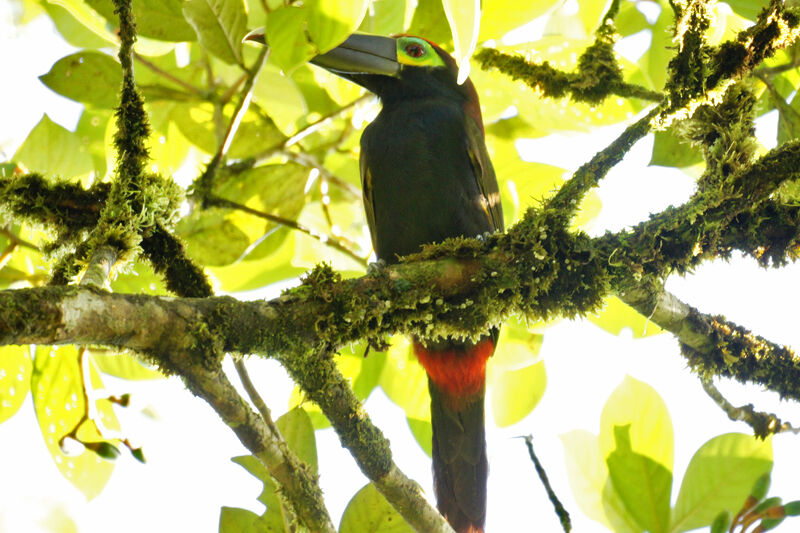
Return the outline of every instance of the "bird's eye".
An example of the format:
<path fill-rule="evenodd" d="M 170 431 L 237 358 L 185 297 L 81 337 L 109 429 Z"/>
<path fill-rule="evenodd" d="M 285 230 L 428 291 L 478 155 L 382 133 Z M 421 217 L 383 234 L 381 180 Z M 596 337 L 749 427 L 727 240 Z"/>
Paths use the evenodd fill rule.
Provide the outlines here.
<path fill-rule="evenodd" d="M 415 58 L 419 58 L 425 55 L 425 51 L 423 47 L 419 44 L 415 43 L 410 43 L 405 48 L 406 53 L 411 57 Z"/>

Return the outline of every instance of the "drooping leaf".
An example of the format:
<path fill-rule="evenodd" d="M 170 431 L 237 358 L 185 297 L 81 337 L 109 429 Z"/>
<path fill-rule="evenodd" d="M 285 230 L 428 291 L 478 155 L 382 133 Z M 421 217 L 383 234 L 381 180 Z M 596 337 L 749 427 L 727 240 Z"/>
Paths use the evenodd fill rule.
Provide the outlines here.
<path fill-rule="evenodd" d="M 513 425 L 527 416 L 535 407 L 543 396 L 547 381 L 544 363 L 538 355 L 544 335 L 528 332 L 524 326 L 511 322 L 502 329 L 496 351 L 489 363 L 487 373 L 488 393 L 491 399 L 491 409 L 495 423 L 501 427 Z"/>
<path fill-rule="evenodd" d="M 280 417 L 276 422 L 282 436 L 289 446 L 292 451 L 308 466 L 314 474 L 318 471 L 318 465 L 315 433 L 309 416 L 303 408 L 295 407 Z"/>
<path fill-rule="evenodd" d="M 449 49 L 452 42 L 452 36 L 441 0 L 418 0 L 411 23 L 408 29 L 408 34 L 424 36 L 425 38 L 437 43 L 445 49 Z"/>
<path fill-rule="evenodd" d="M 404 410 L 408 418 L 422 420 L 430 420 L 430 397 L 428 392 L 427 377 L 424 369 L 418 362 L 411 348 L 410 342 L 402 336 L 397 335 L 391 338 L 392 344 L 387 352 L 386 363 L 380 379 L 380 385 L 389 398 Z"/>
<path fill-rule="evenodd" d="M 608 456 L 606 460 L 614 490 L 623 502 L 627 511 L 636 521 L 641 528 L 652 533 L 666 532 L 669 526 L 670 512 L 670 498 L 672 482 L 672 473 L 660 463 L 643 454 L 637 453 L 631 448 L 630 433 L 631 425 L 614 426 L 614 432 L 616 447 Z"/>
<path fill-rule="evenodd" d="M 404 22 L 406 7 L 406 0 L 373 0 L 370 4 L 369 9 L 360 26 L 357 31 L 379 35 L 390 35 L 402 33 L 404 29 Z"/>
<path fill-rule="evenodd" d="M 242 40 L 247 32 L 247 17 L 243 0 L 188 0 L 182 4 L 183 13 L 187 21 L 194 29 L 201 45 L 209 52 L 227 63 L 243 65 L 242 50 Z"/>
<path fill-rule="evenodd" d="M 342 517 L 339 533 L 411 533 L 413 530 L 377 490 L 370 483 L 357 492 L 349 502 Z"/>
<path fill-rule="evenodd" d="M 31 382 L 32 364 L 29 346 L 16 346 L 12 345 L 0 347 L 0 423 L 10 418 L 18 411 L 29 391 Z"/>
<path fill-rule="evenodd" d="M 109 26 L 109 21 L 113 20 L 113 26 L 117 25 L 117 18 L 106 20 L 94 7 L 89 4 L 92 2 L 81 0 L 40 0 L 44 3 L 59 7 L 67 11 L 69 16 L 73 17 L 77 23 L 76 26 L 81 26 L 97 36 L 104 42 L 106 46 L 115 45 L 118 41 L 116 36 Z M 72 23 L 67 23 L 62 19 L 61 27 L 57 26 L 60 31 L 70 29 Z M 113 16 L 113 3 L 109 0 L 104 0 L 111 4 L 111 10 L 110 12 Z M 82 40 L 88 37 L 84 35 L 80 35 Z M 93 47 L 91 44 L 87 43 L 85 47 Z"/>
<path fill-rule="evenodd" d="M 79 354 L 74 346 L 64 346 L 57 348 L 43 346 L 37 347 L 31 384 L 35 411 L 46 446 L 62 475 L 84 494 L 90 500 L 100 493 L 108 481 L 114 468 L 114 463 L 100 458 L 96 453 L 86 449 L 76 455 L 67 455 L 59 446 L 61 439 L 72 430 L 81 418 L 85 408 L 84 393 L 78 361 Z M 106 400 L 97 400 L 96 404 L 99 421 L 110 430 L 118 430 L 119 426 L 110 403 Z M 103 442 L 102 437 L 91 422 L 84 422 L 78 430 L 78 438 L 84 442 Z M 102 381 L 90 363 L 89 373 L 92 387 L 96 389 L 102 388 Z"/>
<path fill-rule="evenodd" d="M 771 438 L 761 440 L 749 435 L 734 433 L 729 433 L 712 438 L 700 447 L 691 459 L 683 479 L 673 513 L 672 530 L 678 532 L 686 531 L 710 525 L 716 516 L 723 510 L 727 510 L 734 514 L 740 509 L 758 479 L 771 471 L 773 463 Z"/>
<path fill-rule="evenodd" d="M 299 65 L 316 55 L 316 49 L 306 38 L 303 30 L 307 22 L 308 12 L 304 8 L 293 5 L 286 5 L 275 11 L 269 13 L 266 26 L 267 40 L 271 50 L 269 59 L 285 72 L 290 73 Z"/>
<path fill-rule="evenodd" d="M 81 51 L 62 58 L 55 63 L 49 72 L 38 78 L 53 91 L 73 100 L 103 108 L 112 108 L 116 106 L 122 81 L 121 66 L 116 60 L 104 53 L 91 51 Z"/>
<path fill-rule="evenodd" d="M 458 83 L 463 83 L 470 74 L 470 65 L 469 60 L 476 47 L 480 30 L 481 8 L 481 0 L 442 0 L 444 11 L 453 36 L 454 48 L 453 55 L 459 67 Z"/>
<path fill-rule="evenodd" d="M 41 120 L 29 134 L 12 159 L 30 170 L 42 173 L 48 176 L 59 176 L 71 179 L 76 179 L 88 174 L 93 168 L 92 159 L 89 153 L 87 146 L 83 145 L 76 134 L 67 130 L 54 122 L 45 114 Z"/>

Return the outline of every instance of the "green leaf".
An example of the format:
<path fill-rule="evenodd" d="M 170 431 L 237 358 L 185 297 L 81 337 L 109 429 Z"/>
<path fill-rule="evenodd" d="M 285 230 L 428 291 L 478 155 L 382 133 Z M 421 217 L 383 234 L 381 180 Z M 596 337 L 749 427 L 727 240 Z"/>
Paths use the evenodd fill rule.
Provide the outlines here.
<path fill-rule="evenodd" d="M 179 103 L 174 105 L 170 117 L 178 127 L 182 135 L 193 144 L 209 154 L 216 153 L 221 142 L 216 136 L 214 113 L 213 106 L 206 104 L 195 105 Z M 258 116 L 248 111 L 243 119 L 228 152 L 229 157 L 237 159 L 251 157 L 274 147 L 286 138 L 275 125 L 271 119 Z M 226 114 L 223 120 L 227 123 L 231 118 Z"/>
<path fill-rule="evenodd" d="M 493 372 L 490 382 L 491 405 L 495 424 L 500 427 L 507 427 L 520 421 L 531 413 L 543 396 L 547 383 L 544 361 L 516 370 L 499 371 Z M 499 348 L 503 352 L 519 346 L 515 343 L 510 346 L 508 342 Z"/>
<path fill-rule="evenodd" d="M 183 13 L 189 23 L 194 29 L 202 46 L 209 52 L 227 63 L 243 65 L 242 52 L 242 40 L 247 32 L 247 18 L 243 0 L 188 0 L 182 4 Z"/>
<path fill-rule="evenodd" d="M 244 232 L 228 219 L 228 213 L 220 209 L 209 209 L 205 210 L 196 210 L 179 221 L 175 230 L 178 235 L 186 241 L 186 250 L 190 258 L 202 265 L 222 266 L 232 263 L 238 259 L 249 245 L 251 241 Z"/>
<path fill-rule="evenodd" d="M 55 63 L 49 72 L 39 77 L 44 84 L 56 93 L 76 101 L 104 108 L 112 108 L 116 106 L 122 81 L 121 65 L 108 55 L 99 52 L 87 51 L 81 51 L 62 58 Z"/>
<path fill-rule="evenodd" d="M 420 420 L 430 420 L 430 399 L 427 382 L 427 376 L 424 369 L 418 362 L 411 348 L 411 344 L 406 338 L 396 334 L 391 340 L 392 344 L 387 352 L 386 363 L 380 379 L 380 385 L 389 398 L 404 410 L 408 418 Z"/>
<path fill-rule="evenodd" d="M 463 83 L 470 74 L 470 65 L 469 60 L 476 47 L 480 30 L 481 6 L 480 0 L 442 0 L 444 11 L 453 36 L 454 48 L 453 55 L 459 67 L 458 82 Z"/>
<path fill-rule="evenodd" d="M 310 40 L 316 47 L 318 53 L 324 53 L 335 47 L 356 30 L 365 16 L 369 1 L 365 0 L 307 0 L 305 4 L 308 11 L 306 26 Z"/>
<path fill-rule="evenodd" d="M 407 418 L 407 423 L 412 434 L 415 439 L 424 452 L 430 457 L 432 457 L 432 424 L 430 420 L 422 420 L 411 418 Z"/>
<path fill-rule="evenodd" d="M 79 354 L 75 346 L 64 346 L 56 348 L 42 346 L 36 349 L 31 385 L 36 415 L 47 447 L 62 475 L 84 494 L 88 499 L 92 499 L 100 493 L 108 481 L 114 468 L 114 463 L 102 459 L 94 452 L 86 450 L 77 455 L 67 455 L 59 447 L 60 440 L 71 431 L 81 418 L 85 408 L 80 369 L 78 362 Z M 110 403 L 106 400 L 96 400 L 96 407 L 100 421 L 111 430 L 118 430 L 119 426 Z M 87 442 L 100 442 L 104 440 L 91 422 L 84 422 L 78 432 L 79 440 Z M 102 383 L 94 367 L 90 364 L 89 372 L 92 389 L 102 389 Z"/>
<path fill-rule="evenodd" d="M 778 130 L 777 134 L 778 144 L 782 144 L 786 142 L 800 137 L 800 99 L 796 93 L 789 105 L 783 100 L 776 102 L 779 112 Z"/>
<path fill-rule="evenodd" d="M 587 316 L 588 320 L 610 333 L 618 336 L 624 329 L 629 328 L 632 330 L 634 338 L 642 338 L 658 334 L 663 331 L 659 326 L 652 322 L 629 306 L 623 302 L 616 295 L 606 298 L 604 307 L 599 313 Z"/>
<path fill-rule="evenodd" d="M 736 14 L 753 21 L 757 19 L 758 14 L 770 4 L 769 0 L 726 0 L 726 2 Z"/>
<path fill-rule="evenodd" d="M 257 514 L 245 509 L 223 506 L 220 511 L 219 528 L 219 533 L 260 533 L 267 530 L 259 527 L 260 518 Z"/>
<path fill-rule="evenodd" d="M 715 437 L 701 446 L 693 456 L 686 471 L 673 512 L 672 529 L 677 532 L 708 526 L 721 511 L 728 510 L 736 514 L 760 477 L 770 472 L 772 468 L 772 446 L 771 439 L 760 440 L 750 435 L 731 433 Z"/>
<path fill-rule="evenodd" d="M 579 6 L 578 13 L 585 31 L 587 35 L 593 35 L 602 22 L 602 18 L 608 10 L 611 4 L 611 0 L 600 1 L 596 0 L 578 0 Z"/>
<path fill-rule="evenodd" d="M 683 168 L 703 162 L 703 156 L 699 148 L 693 146 L 678 136 L 674 126 L 664 131 L 657 131 L 654 135 L 654 147 L 649 165 Z"/>
<path fill-rule="evenodd" d="M 668 64 L 674 54 L 671 27 L 673 23 L 673 11 L 662 4 L 660 14 L 652 28 L 652 37 L 651 44 L 648 50 L 639 60 L 639 64 L 646 75 L 651 89 L 662 90 L 667 80 Z"/>
<path fill-rule="evenodd" d="M 308 113 L 308 108 L 302 93 L 294 80 L 280 73 L 275 66 L 268 64 L 261 69 L 253 89 L 253 102 L 260 105 L 262 109 L 266 110 L 279 129 L 286 135 L 296 132 L 298 122 L 306 117 Z"/>
<path fill-rule="evenodd" d="M 132 4 L 138 35 L 158 40 L 179 42 L 184 41 L 194 41 L 197 37 L 191 26 L 187 22 L 181 9 L 182 0 L 133 0 Z M 112 0 L 85 0 L 89 5 L 99 13 L 114 27 L 118 27 L 120 21 L 114 11 L 114 4 Z"/>
<path fill-rule="evenodd" d="M 55 123 L 45 114 L 41 120 L 29 134 L 12 159 L 32 171 L 39 172 L 49 176 L 59 175 L 74 180 L 86 175 L 93 170 L 92 160 L 87 147 L 82 144 L 78 136 Z"/>
<path fill-rule="evenodd" d="M 349 502 L 342 517 L 339 533 L 410 533 L 414 531 L 375 488 L 371 483 L 357 492 Z"/>
<path fill-rule="evenodd" d="M 103 351 L 93 352 L 90 355 L 100 371 L 106 374 L 116 377 L 129 380 L 148 380 L 165 378 L 166 376 L 154 369 L 144 366 L 135 356 L 125 353 L 101 352 Z"/>
<path fill-rule="evenodd" d="M 559 0 L 534 0 L 523 2 L 516 0 L 495 0 L 491 2 L 483 2 L 480 24 L 480 32 L 479 41 L 484 41 L 488 39 L 499 39 L 509 31 L 525 24 L 545 13 L 558 4 Z"/>
<path fill-rule="evenodd" d="M 572 493 L 581 510 L 589 517 L 618 533 L 641 533 L 641 529 L 627 511 L 624 504 L 614 490 L 610 480 L 607 465 L 600 449 L 598 437 L 585 430 L 576 430 L 560 435 L 565 453 L 567 476 Z"/>
<path fill-rule="evenodd" d="M 81 144 L 87 148 L 92 159 L 94 170 L 97 176 L 105 176 L 108 169 L 105 137 L 109 121 L 112 116 L 112 111 L 105 109 L 91 109 L 85 108 L 79 120 L 75 133 L 78 137 Z"/>
<path fill-rule="evenodd" d="M 32 364 L 29 346 L 16 346 L 12 345 L 0 347 L 0 424 L 12 417 L 18 410 L 24 401 L 30 388 L 31 382 Z"/>
<path fill-rule="evenodd" d="M 510 426 L 520 421 L 532 411 L 541 399 L 545 391 L 547 379 L 544 363 L 538 355 L 543 339 L 543 335 L 528 332 L 523 325 L 511 322 L 502 328 L 496 351 L 489 363 L 487 372 L 488 392 L 491 399 L 491 407 L 495 423 L 501 427 Z"/>
<path fill-rule="evenodd" d="M 255 477 L 263 482 L 264 486 L 258 500 L 266 506 L 266 511 L 259 519 L 257 524 L 251 524 L 256 529 L 246 529 L 240 530 L 245 532 L 278 531 L 293 531 L 286 519 L 287 514 L 282 511 L 283 503 L 279 494 L 278 486 L 264 465 L 255 457 L 251 455 L 235 457 L 231 460 L 243 467 Z M 311 421 L 306 412 L 299 407 L 291 410 L 279 418 L 276 423 L 289 448 L 293 452 L 310 467 L 313 472 L 317 473 L 317 457 L 315 436 Z M 246 519 L 250 516 L 235 512 L 233 516 L 226 517 L 226 526 L 229 526 L 227 519 L 235 519 L 230 527 L 238 525 L 250 526 Z M 221 515 L 220 529 L 223 525 Z M 241 531 L 236 528 L 230 531 Z"/>
<path fill-rule="evenodd" d="M 298 276 L 307 271 L 304 268 L 293 266 L 291 262 L 295 249 L 295 240 L 291 234 L 288 238 L 284 238 L 279 248 L 262 259 L 251 261 L 244 261 L 224 266 L 208 268 L 209 270 L 220 283 L 220 288 L 227 292 L 247 291 L 263 287 L 270 284 L 290 279 Z"/>
<path fill-rule="evenodd" d="M 411 23 L 408 29 L 408 34 L 425 36 L 425 38 L 437 43 L 444 48 L 448 49 L 452 42 L 452 36 L 441 0 L 418 0 Z"/>
<path fill-rule="evenodd" d="M 111 43 L 90 29 L 75 17 L 69 10 L 62 6 L 45 0 L 40 0 L 40 4 L 45 10 L 60 34 L 68 43 L 78 48 L 101 48 L 106 47 Z"/>
<path fill-rule="evenodd" d="M 617 449 L 617 437 L 615 428 L 619 427 L 630 426 L 629 435 L 632 451 L 648 457 L 660 464 L 668 471 L 672 471 L 674 451 L 674 436 L 670 415 L 662 399 L 654 389 L 645 383 L 626 375 L 622 383 L 618 386 L 606 402 L 601 415 L 599 441 L 604 458 Z"/>
<path fill-rule="evenodd" d="M 308 13 L 306 9 L 292 5 L 285 6 L 268 14 L 266 30 L 267 38 L 270 48 L 270 61 L 273 62 L 285 72 L 290 73 L 299 65 L 316 55 L 316 48 L 306 40 L 304 29 L 307 22 Z"/>
<path fill-rule="evenodd" d="M 404 25 L 406 6 L 406 0 L 372 0 L 367 16 L 363 20 L 357 31 L 378 35 L 392 35 L 401 33 L 404 29 Z"/>
<path fill-rule="evenodd" d="M 60 7 L 68 13 L 76 21 L 75 26 L 81 26 L 97 36 L 105 43 L 104 46 L 116 46 L 118 42 L 118 38 L 109 26 L 107 20 L 99 14 L 97 10 L 90 6 L 91 1 L 77 0 L 48 0 L 47 4 Z M 57 24 L 58 31 L 67 31 L 71 28 L 72 24 L 62 20 L 60 26 Z M 111 12 L 113 17 L 113 3 L 109 0 L 105 0 L 111 7 Z M 84 45 L 75 45 L 90 48 L 96 47 L 88 43 Z M 81 33 L 80 40 L 90 39 Z M 116 18 L 112 18 L 114 26 L 118 26 Z M 40 0 L 43 5 L 45 0 Z M 72 42 L 69 38 L 67 42 Z"/>
<path fill-rule="evenodd" d="M 308 414 L 303 408 L 295 407 L 280 417 L 276 422 L 281 434 L 291 450 L 306 464 L 310 467 L 311 471 L 316 474 L 318 470 L 318 464 L 316 443 L 314 429 Z"/>
<path fill-rule="evenodd" d="M 670 498 L 672 482 L 672 473 L 661 464 L 646 456 L 632 451 L 630 436 L 631 425 L 613 427 L 616 447 L 606 459 L 611 480 L 615 491 L 623 502 L 627 510 L 642 528 L 652 533 L 658 533 L 667 531 L 670 515 Z"/>

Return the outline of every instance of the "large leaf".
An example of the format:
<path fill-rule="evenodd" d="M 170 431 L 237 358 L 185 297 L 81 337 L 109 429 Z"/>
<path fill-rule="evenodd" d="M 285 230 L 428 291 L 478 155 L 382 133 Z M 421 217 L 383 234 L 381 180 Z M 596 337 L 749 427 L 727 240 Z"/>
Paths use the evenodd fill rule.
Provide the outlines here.
<path fill-rule="evenodd" d="M 7 420 L 16 413 L 27 395 L 31 382 L 32 364 L 29 346 L 12 346 L 0 347 L 0 422 Z"/>
<path fill-rule="evenodd" d="M 632 451 L 648 457 L 668 470 L 672 471 L 674 452 L 674 438 L 671 417 L 662 399 L 654 389 L 645 383 L 627 376 L 607 400 L 601 415 L 599 440 L 604 458 L 617 449 L 616 427 L 630 426 L 629 435 Z"/>
<path fill-rule="evenodd" d="M 673 513 L 672 530 L 678 532 L 708 526 L 721 511 L 727 510 L 734 514 L 739 510 L 749 494 L 754 484 L 761 476 L 770 472 L 772 468 L 772 446 L 771 439 L 760 440 L 750 435 L 730 433 L 715 437 L 701 446 L 693 456 L 684 476 Z"/>
<path fill-rule="evenodd" d="M 404 337 L 396 335 L 392 339 L 392 343 L 387 353 L 386 363 L 380 379 L 380 385 L 389 398 L 404 410 L 409 418 L 420 420 L 430 420 L 430 397 L 428 392 L 427 377 L 424 368 L 420 365 L 412 351 L 410 342 Z"/>
<path fill-rule="evenodd" d="M 436 42 L 447 49 L 452 41 L 452 36 L 441 0 L 418 0 L 411 23 L 408 29 L 408 33 L 414 35 L 420 35 L 432 41 Z"/>
<path fill-rule="evenodd" d="M 357 31 L 379 35 L 390 35 L 402 33 L 404 29 L 404 22 L 406 7 L 406 0 L 373 0 L 370 5 L 367 15 L 363 20 Z"/>
<path fill-rule="evenodd" d="M 726 2 L 732 9 L 736 13 L 741 16 L 750 20 L 755 21 L 760 12 L 770 4 L 769 0 L 726 0 Z"/>
<path fill-rule="evenodd" d="M 72 45 L 78 48 L 103 48 L 110 44 L 108 40 L 102 37 L 90 29 L 74 16 L 72 12 L 60 5 L 44 0 L 39 0 L 42 6 L 63 38 Z"/>
<path fill-rule="evenodd" d="M 342 517 L 339 533 L 410 533 L 414 531 L 402 518 L 397 512 L 375 488 L 370 482 L 355 494 L 348 504 Z"/>
<path fill-rule="evenodd" d="M 617 533 L 641 533 L 641 529 L 627 511 L 624 504 L 614 490 L 610 480 L 606 462 L 601 453 L 597 436 L 583 430 L 577 430 L 561 435 L 566 458 L 567 476 L 572 493 L 581 510 L 590 518 L 603 524 Z"/>
<path fill-rule="evenodd" d="M 86 175 L 93 170 L 93 163 L 87 147 L 80 140 L 76 134 L 55 123 L 45 114 L 41 120 L 29 134 L 12 159 L 32 171 L 39 172 L 49 176 L 59 175 L 66 178 L 75 179 Z"/>
<path fill-rule="evenodd" d="M 497 349 L 488 366 L 488 391 L 491 401 L 491 409 L 495 423 L 501 427 L 513 425 L 527 416 L 535 407 L 543 396 L 547 382 L 544 362 L 539 358 L 538 353 L 542 343 L 543 335 L 529 333 L 522 325 L 510 323 L 502 329 Z"/>
<path fill-rule="evenodd" d="M 132 4 L 138 35 L 164 41 L 193 41 L 197 38 L 192 28 L 187 22 L 181 9 L 182 0 L 133 0 Z M 114 4 L 112 0 L 85 0 L 88 4 L 114 26 L 118 26 L 118 18 L 114 11 Z"/>
<path fill-rule="evenodd" d="M 270 61 L 273 62 L 285 72 L 289 73 L 316 54 L 316 48 L 308 42 L 303 31 L 306 24 L 308 14 L 304 8 L 293 5 L 288 5 L 268 14 L 266 30 L 267 38 L 270 48 Z"/>
<path fill-rule="evenodd" d="M 92 451 L 86 450 L 76 455 L 67 455 L 59 446 L 61 439 L 70 432 L 79 421 L 86 408 L 77 351 L 74 346 L 56 347 L 37 347 L 31 385 L 36 415 L 48 450 L 61 474 L 90 500 L 100 493 L 108 481 L 114 468 L 114 463 L 102 459 Z M 98 419 L 110 430 L 119 430 L 118 423 L 109 400 L 96 400 L 96 406 Z M 83 422 L 77 436 L 84 442 L 99 442 L 103 440 L 92 422 Z M 93 389 L 102 389 L 102 381 L 90 363 L 89 373 Z"/>
<path fill-rule="evenodd" d="M 118 38 L 109 26 L 108 22 L 97 11 L 90 6 L 88 1 L 80 0 L 50 0 L 46 3 L 58 7 L 66 11 L 68 15 L 75 19 L 75 24 L 64 20 L 56 24 L 59 31 L 68 31 L 74 26 L 83 28 L 83 30 L 88 30 L 97 36 L 106 43 L 106 46 L 118 44 Z M 88 47 L 95 47 L 91 44 L 92 40 L 86 41 L 87 37 L 79 29 L 79 35 L 76 37 L 85 43 L 78 45 L 77 42 L 72 42 L 72 37 L 66 39 L 77 46 Z M 111 13 L 113 14 L 113 3 L 109 0 L 108 3 L 112 5 Z M 115 17 L 113 26 L 117 25 Z"/>
<path fill-rule="evenodd" d="M 67 56 L 57 61 L 51 68 L 49 72 L 39 77 L 42 82 L 53 91 L 73 100 L 103 108 L 112 108 L 117 105 L 119 92 L 122 82 L 121 66 L 116 60 L 103 53 L 91 51 L 82 51 Z"/>
<path fill-rule="evenodd" d="M 193 27 L 202 46 L 212 54 L 230 64 L 243 64 L 242 51 L 242 40 L 247 31 L 247 17 L 243 0 L 188 0 L 182 4 L 183 12 L 188 22 Z"/>
<path fill-rule="evenodd" d="M 672 482 L 672 473 L 661 464 L 646 456 L 632 450 L 629 432 L 632 426 L 615 426 L 614 431 L 616 447 L 606 459 L 614 490 L 619 496 L 628 512 L 641 528 L 652 533 L 667 532 L 670 516 L 670 498 Z"/>

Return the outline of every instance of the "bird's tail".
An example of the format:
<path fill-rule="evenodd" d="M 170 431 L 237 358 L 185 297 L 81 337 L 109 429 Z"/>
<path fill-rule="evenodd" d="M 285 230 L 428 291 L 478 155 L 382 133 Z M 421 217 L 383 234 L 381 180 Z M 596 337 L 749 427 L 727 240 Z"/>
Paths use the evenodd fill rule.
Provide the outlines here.
<path fill-rule="evenodd" d="M 415 341 L 415 353 L 428 372 L 431 401 L 431 417 L 433 432 L 433 462 L 434 486 L 439 510 L 457 533 L 482 533 L 485 525 L 488 465 L 487 461 L 484 422 L 485 370 L 486 359 L 494 352 L 494 338 L 487 337 L 476 344 L 445 341 L 424 347 Z"/>

